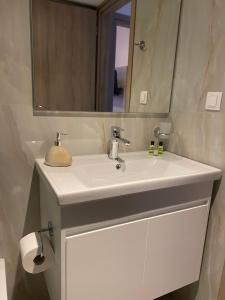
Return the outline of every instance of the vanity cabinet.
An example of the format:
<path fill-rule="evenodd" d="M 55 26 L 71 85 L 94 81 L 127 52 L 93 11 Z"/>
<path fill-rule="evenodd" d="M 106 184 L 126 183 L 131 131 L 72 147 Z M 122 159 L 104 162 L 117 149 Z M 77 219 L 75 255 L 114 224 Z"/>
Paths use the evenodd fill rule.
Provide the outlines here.
<path fill-rule="evenodd" d="M 154 299 L 169 292 L 198 280 L 199 276 L 207 222 L 208 216 L 208 204 L 192 208 L 118 225 L 73 235 L 65 237 L 65 249 L 66 261 L 65 266 L 66 300 L 71 300 L 75 299 L 84 300 L 97 300 L 101 299 L 114 300 L 145 300 Z"/>
<path fill-rule="evenodd" d="M 149 219 L 149 233 L 146 268 L 145 275 L 145 286 L 147 295 L 151 295 L 149 299 L 154 299 L 198 280 L 199 278 L 205 239 L 209 208 L 208 204 L 201 206 L 153 217 Z"/>
<path fill-rule="evenodd" d="M 44 273 L 51 300 L 152 300 L 199 280 L 210 205 L 213 185 L 214 180 L 220 179 L 221 174 L 220 170 L 168 153 L 159 158 L 149 159 L 148 153 L 141 152 L 122 155 L 126 162 L 126 170 L 122 172 L 116 170 L 114 163 L 106 155 L 82 157 L 76 157 L 76 162 L 73 166 L 66 168 L 52 168 L 45 165 L 42 159 L 36 160 L 40 176 L 40 203 L 42 228 L 46 228 L 50 221 L 53 226 L 53 234 L 50 238 L 55 254 L 55 264 Z"/>
<path fill-rule="evenodd" d="M 146 256 L 146 241 L 148 230 L 148 220 L 138 221 L 102 229 L 72 236 L 66 238 L 66 300 L 82 299 L 85 300 L 98 300 L 102 299 L 113 300 L 133 300 L 137 299 L 142 300 L 146 299 L 143 290 L 143 274 Z"/>

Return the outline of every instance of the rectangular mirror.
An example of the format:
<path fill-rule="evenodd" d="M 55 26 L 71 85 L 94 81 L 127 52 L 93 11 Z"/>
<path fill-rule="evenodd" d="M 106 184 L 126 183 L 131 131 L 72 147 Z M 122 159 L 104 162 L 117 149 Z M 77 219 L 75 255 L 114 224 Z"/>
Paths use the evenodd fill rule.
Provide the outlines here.
<path fill-rule="evenodd" d="M 33 69 L 33 95 L 34 111 L 83 112 L 111 112 L 122 113 L 126 112 L 139 113 L 168 113 L 170 106 L 179 22 L 181 0 L 83 0 L 75 1 L 31 0 L 32 59 Z"/>

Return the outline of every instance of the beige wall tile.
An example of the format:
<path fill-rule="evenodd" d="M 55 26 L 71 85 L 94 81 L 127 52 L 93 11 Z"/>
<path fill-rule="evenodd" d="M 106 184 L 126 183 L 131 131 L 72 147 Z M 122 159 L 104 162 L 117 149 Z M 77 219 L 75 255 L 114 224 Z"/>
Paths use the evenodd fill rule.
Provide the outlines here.
<path fill-rule="evenodd" d="M 0 256 L 6 257 L 9 299 L 20 300 L 49 299 L 42 276 L 30 275 L 22 271 L 19 253 L 19 240 L 23 235 L 39 228 L 39 201 L 38 178 L 34 168 L 34 159 L 43 156 L 54 140 L 57 130 L 70 134 L 63 142 L 74 155 L 80 154 L 105 153 L 107 142 L 110 136 L 110 130 L 112 125 L 122 126 L 125 130 L 124 135 L 131 140 L 132 144 L 128 151 L 145 150 L 153 133 L 153 128 L 160 123 L 160 119 L 137 118 L 75 117 L 34 117 L 32 109 L 31 57 L 30 46 L 29 0 L 0 0 L 0 124 L 0 139 L 1 143 L 0 150 Z"/>
<path fill-rule="evenodd" d="M 174 130 L 170 142 L 170 150 L 184 156 L 215 166 L 224 170 L 225 168 L 225 109 L 223 100 L 221 112 L 206 112 L 204 109 L 206 95 L 208 91 L 225 91 L 225 61 L 224 57 L 225 45 L 225 2 L 221 0 L 184 0 L 183 3 L 175 80 L 171 112 L 170 117 L 173 123 Z M 173 299 L 196 300 L 217 300 L 225 256 L 225 193 L 224 188 L 225 184 L 225 180 L 223 179 L 213 202 L 211 211 L 201 274 L 199 285 L 192 285 L 173 294 Z M 225 282 L 221 283 L 225 286 Z"/>

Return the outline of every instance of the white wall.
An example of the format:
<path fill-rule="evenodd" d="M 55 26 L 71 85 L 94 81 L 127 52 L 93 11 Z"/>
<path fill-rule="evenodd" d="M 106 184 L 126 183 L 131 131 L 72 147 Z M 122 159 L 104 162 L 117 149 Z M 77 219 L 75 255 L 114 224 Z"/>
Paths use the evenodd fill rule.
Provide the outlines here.
<path fill-rule="evenodd" d="M 117 26 L 116 48 L 116 57 L 115 66 L 116 68 L 121 67 L 128 66 L 128 62 L 129 46 L 129 41 L 130 29 L 125 27 Z"/>

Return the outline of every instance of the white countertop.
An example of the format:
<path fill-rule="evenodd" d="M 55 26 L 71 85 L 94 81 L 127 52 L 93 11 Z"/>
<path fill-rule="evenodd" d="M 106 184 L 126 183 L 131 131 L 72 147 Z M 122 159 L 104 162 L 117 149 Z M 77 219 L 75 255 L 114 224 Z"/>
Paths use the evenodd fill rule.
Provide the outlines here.
<path fill-rule="evenodd" d="M 219 169 L 167 152 L 160 157 L 150 157 L 147 152 L 131 152 L 127 153 L 121 153 L 120 157 L 126 161 L 120 170 L 116 170 L 116 162 L 110 160 L 106 154 L 78 156 L 73 157 L 73 165 L 69 167 L 50 167 L 44 164 L 44 159 L 37 159 L 36 161 L 38 170 L 41 176 L 49 183 L 56 195 L 60 205 L 76 204 L 81 202 L 107 198 L 153 190 L 178 186 L 200 182 L 207 182 L 217 180 L 221 177 L 222 173 Z"/>

